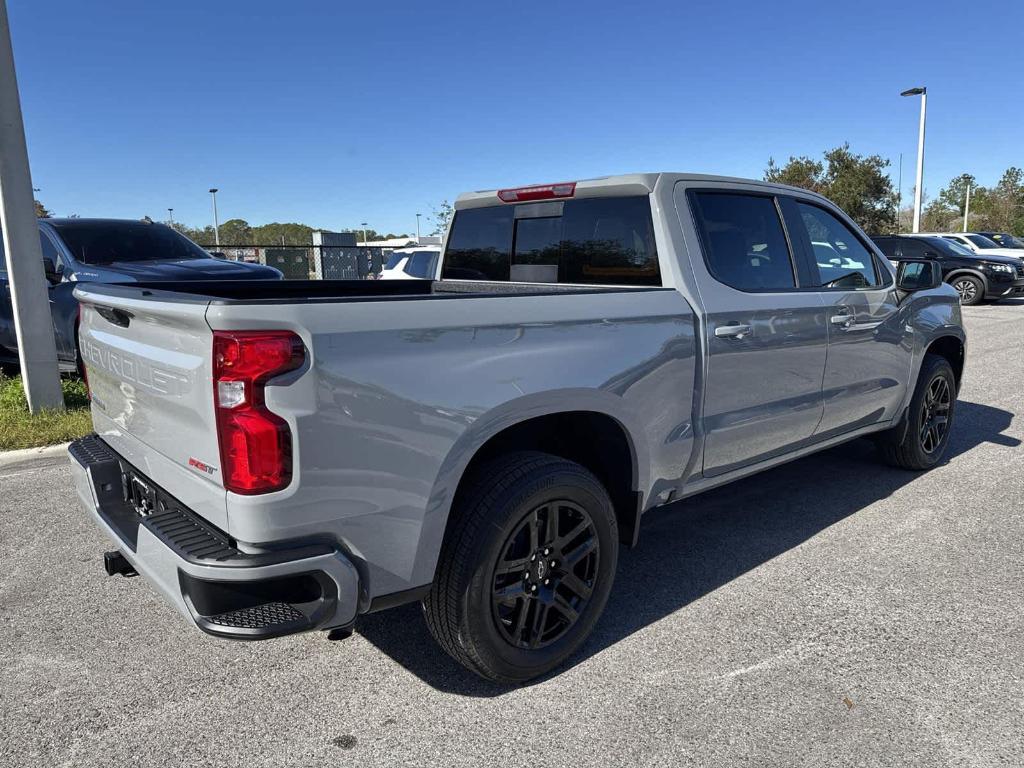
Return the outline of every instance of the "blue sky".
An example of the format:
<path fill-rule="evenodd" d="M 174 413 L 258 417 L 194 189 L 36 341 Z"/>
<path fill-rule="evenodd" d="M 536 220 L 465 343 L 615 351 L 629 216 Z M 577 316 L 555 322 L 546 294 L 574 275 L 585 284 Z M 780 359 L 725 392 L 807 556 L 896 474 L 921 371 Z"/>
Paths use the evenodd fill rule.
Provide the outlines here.
<path fill-rule="evenodd" d="M 1024 44 L 1024 3 L 1001 2 L 650 2 L 363 3 L 237 0 L 167 2 L 52 0 L 8 0 L 34 183 L 43 202 L 58 214 L 167 217 L 201 226 L 211 221 L 208 187 L 217 186 L 221 220 L 298 221 L 334 230 L 365 222 L 379 231 L 414 231 L 416 215 L 465 190 L 574 179 L 628 171 L 677 170 L 760 177 L 769 157 L 820 153 L 846 140 L 861 154 L 879 153 L 895 162 L 902 151 L 904 200 L 912 193 L 919 101 L 897 95 L 905 88 L 925 83 L 930 94 L 924 189 L 933 194 L 952 176 L 967 170 L 989 185 L 1010 165 L 1024 165 Z"/>

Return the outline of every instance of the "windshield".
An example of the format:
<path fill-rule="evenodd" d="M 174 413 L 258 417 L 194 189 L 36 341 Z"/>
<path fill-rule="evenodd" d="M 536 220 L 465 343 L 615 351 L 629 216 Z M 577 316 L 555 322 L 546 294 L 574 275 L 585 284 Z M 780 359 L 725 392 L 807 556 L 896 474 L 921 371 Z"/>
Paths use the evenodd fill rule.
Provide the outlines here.
<path fill-rule="evenodd" d="M 974 258 L 975 256 L 974 252 L 972 251 L 964 245 L 955 241 L 935 238 L 928 241 L 941 246 L 947 246 L 950 251 L 960 256 L 966 256 Z"/>
<path fill-rule="evenodd" d="M 161 261 L 210 258 L 209 254 L 191 241 L 166 225 L 139 221 L 104 221 L 72 220 L 64 222 L 51 222 L 76 260 L 86 264 L 102 264 L 116 262 Z"/>
<path fill-rule="evenodd" d="M 992 237 L 1000 246 L 1015 249 L 1024 249 L 1024 240 L 1009 234 L 997 234 Z"/>
<path fill-rule="evenodd" d="M 394 269 L 407 254 L 401 252 L 393 251 L 389 256 L 384 267 L 386 269 Z"/>
<path fill-rule="evenodd" d="M 996 242 L 980 235 L 970 234 L 964 236 L 980 249 L 991 249 L 1000 247 Z"/>

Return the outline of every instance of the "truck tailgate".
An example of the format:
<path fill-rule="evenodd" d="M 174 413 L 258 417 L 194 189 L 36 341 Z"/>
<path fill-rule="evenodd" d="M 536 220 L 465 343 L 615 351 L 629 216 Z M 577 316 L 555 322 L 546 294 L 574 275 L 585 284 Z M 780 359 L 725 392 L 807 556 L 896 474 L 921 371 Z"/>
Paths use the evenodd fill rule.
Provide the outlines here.
<path fill-rule="evenodd" d="M 146 301 L 79 287 L 76 292 L 82 307 L 79 332 L 80 347 L 92 398 L 92 413 L 95 430 L 113 448 L 193 510 L 221 526 L 226 523 L 225 496 L 219 471 L 219 452 L 215 422 L 212 380 L 212 332 L 205 319 L 207 303 Z"/>

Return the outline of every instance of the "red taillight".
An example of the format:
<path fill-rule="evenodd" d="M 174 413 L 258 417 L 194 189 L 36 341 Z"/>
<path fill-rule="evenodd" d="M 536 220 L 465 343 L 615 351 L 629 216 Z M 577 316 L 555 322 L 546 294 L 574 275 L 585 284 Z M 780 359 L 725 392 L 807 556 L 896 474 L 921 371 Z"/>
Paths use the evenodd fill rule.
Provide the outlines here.
<path fill-rule="evenodd" d="M 574 197 L 576 181 L 556 184 L 525 187 L 520 188 L 499 190 L 497 194 L 500 200 L 504 202 L 522 202 L 549 199 Z"/>
<path fill-rule="evenodd" d="M 289 331 L 215 331 L 213 339 L 213 363 L 214 395 L 223 482 L 228 490 L 241 494 L 257 494 L 283 489 L 290 482 L 292 471 L 290 429 L 284 420 L 266 408 L 264 401 L 265 382 L 272 377 L 300 367 L 305 357 L 301 338 Z"/>

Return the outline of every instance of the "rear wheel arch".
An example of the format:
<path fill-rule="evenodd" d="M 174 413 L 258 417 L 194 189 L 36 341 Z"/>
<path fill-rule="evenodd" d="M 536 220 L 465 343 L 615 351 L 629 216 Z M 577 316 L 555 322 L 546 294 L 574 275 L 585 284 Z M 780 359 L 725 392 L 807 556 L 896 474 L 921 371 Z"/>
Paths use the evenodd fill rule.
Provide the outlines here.
<path fill-rule="evenodd" d="M 641 457 L 627 427 L 618 419 L 603 411 L 581 410 L 553 412 L 536 416 L 508 425 L 486 438 L 474 452 L 459 474 L 445 525 L 445 539 L 451 531 L 467 489 L 475 472 L 489 462 L 503 455 L 519 451 L 537 451 L 578 463 L 596 476 L 611 497 L 619 526 L 620 540 L 629 544 L 635 544 L 639 523 L 641 500 Z"/>

